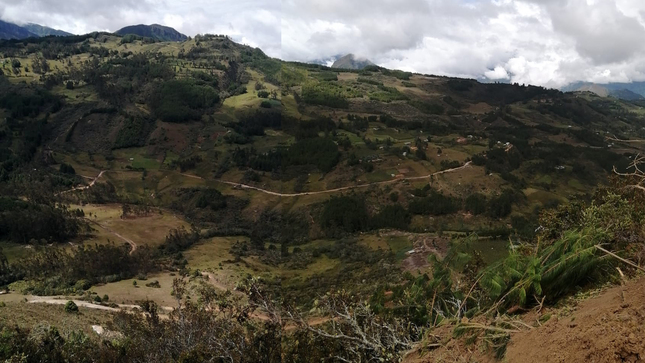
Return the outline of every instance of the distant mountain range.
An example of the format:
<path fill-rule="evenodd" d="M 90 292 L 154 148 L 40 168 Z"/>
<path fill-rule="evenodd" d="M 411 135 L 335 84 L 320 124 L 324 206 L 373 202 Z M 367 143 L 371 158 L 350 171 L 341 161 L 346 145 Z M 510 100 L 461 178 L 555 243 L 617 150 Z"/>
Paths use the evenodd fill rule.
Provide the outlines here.
<path fill-rule="evenodd" d="M 138 36 L 150 38 L 161 41 L 184 41 L 188 39 L 188 37 L 172 28 L 156 24 L 148 25 L 139 24 L 139 25 L 127 26 L 115 32 L 114 34 L 123 35 L 133 34 Z"/>
<path fill-rule="evenodd" d="M 364 68 L 371 65 L 376 65 L 368 59 L 356 57 L 354 54 L 348 54 L 336 60 L 331 67 L 334 68 L 347 69 L 351 69 L 355 70 Z"/>
<path fill-rule="evenodd" d="M 0 39 L 23 39 L 33 37 L 56 36 L 70 36 L 74 34 L 59 30 L 37 24 L 31 23 L 22 26 L 0 20 Z M 124 27 L 114 33 L 122 36 L 132 34 L 137 36 L 151 38 L 160 41 L 183 41 L 188 39 L 187 36 L 170 27 L 163 26 L 158 24 L 146 25 L 143 24 Z"/>
<path fill-rule="evenodd" d="M 60 30 L 55 29 L 37 24 L 29 23 L 21 27 L 35 35 L 41 37 L 54 35 L 52 36 L 69 36 L 73 35 L 73 34 Z"/>
<path fill-rule="evenodd" d="M 40 37 L 53 35 L 56 36 L 69 36 L 74 34 L 32 23 L 21 26 L 0 20 L 0 39 L 23 39 L 33 37 Z"/>
<path fill-rule="evenodd" d="M 619 83 L 598 84 L 587 82 L 576 82 L 562 88 L 562 91 L 566 92 L 585 91 L 591 92 L 603 97 L 613 97 L 625 100 L 636 100 L 645 99 L 645 82 Z"/>
<path fill-rule="evenodd" d="M 37 37 L 37 35 L 31 32 L 25 28 L 12 23 L 6 22 L 0 20 L 0 39 L 22 39 L 32 37 Z"/>

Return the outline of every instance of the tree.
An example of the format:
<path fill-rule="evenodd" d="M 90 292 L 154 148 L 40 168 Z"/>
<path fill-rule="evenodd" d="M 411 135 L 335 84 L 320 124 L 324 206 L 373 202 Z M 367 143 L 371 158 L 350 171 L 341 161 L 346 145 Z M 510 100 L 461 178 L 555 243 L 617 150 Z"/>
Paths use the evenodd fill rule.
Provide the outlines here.
<path fill-rule="evenodd" d="M 70 313 L 75 313 L 79 311 L 79 309 L 75 302 L 70 300 L 70 301 L 67 302 L 64 307 L 65 312 Z"/>
<path fill-rule="evenodd" d="M 60 172 L 66 174 L 74 175 L 76 174 L 75 170 L 71 165 L 63 163 L 60 164 L 59 170 Z"/>

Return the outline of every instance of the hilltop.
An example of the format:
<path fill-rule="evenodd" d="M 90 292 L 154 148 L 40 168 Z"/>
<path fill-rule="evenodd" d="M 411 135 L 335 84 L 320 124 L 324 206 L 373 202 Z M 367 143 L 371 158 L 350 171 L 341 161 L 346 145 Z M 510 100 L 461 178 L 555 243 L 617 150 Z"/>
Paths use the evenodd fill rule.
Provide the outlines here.
<path fill-rule="evenodd" d="M 370 60 L 356 57 L 354 54 L 348 54 L 336 60 L 331 67 L 332 68 L 359 70 L 364 68 L 368 66 L 375 65 Z"/>
<path fill-rule="evenodd" d="M 127 26 L 115 32 L 115 34 L 124 35 L 132 34 L 143 37 L 150 38 L 160 41 L 185 41 L 188 37 L 185 35 L 180 33 L 173 28 L 156 24 L 148 25 L 139 24 L 139 25 Z"/>
<path fill-rule="evenodd" d="M 37 36 L 36 34 L 32 33 L 26 29 L 15 24 L 7 22 L 0 20 L 0 39 L 22 39 Z"/>
<path fill-rule="evenodd" d="M 587 91 L 594 93 L 602 97 L 607 97 L 609 96 L 630 101 L 645 99 L 645 82 L 619 83 L 598 84 L 585 82 L 576 82 L 563 88 L 563 91 L 573 92 L 578 91 L 582 92 Z"/>
<path fill-rule="evenodd" d="M 72 36 L 73 34 L 60 30 L 55 29 L 37 24 L 32 23 L 28 23 L 28 24 L 21 26 L 25 29 L 39 37 L 50 36 Z"/>

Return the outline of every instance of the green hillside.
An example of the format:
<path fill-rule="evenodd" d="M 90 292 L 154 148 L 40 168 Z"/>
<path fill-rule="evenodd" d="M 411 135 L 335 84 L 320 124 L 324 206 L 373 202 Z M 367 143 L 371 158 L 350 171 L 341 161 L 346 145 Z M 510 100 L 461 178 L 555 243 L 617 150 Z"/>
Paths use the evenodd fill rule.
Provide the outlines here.
<path fill-rule="evenodd" d="M 30 32 L 40 37 L 49 36 L 70 36 L 74 34 L 44 26 L 37 24 L 32 23 L 28 23 L 28 24 L 21 26 Z"/>
<path fill-rule="evenodd" d="M 24 28 L 12 23 L 6 22 L 0 20 L 0 39 L 21 39 L 35 36 L 37 35 Z"/>
<path fill-rule="evenodd" d="M 468 319 L 485 318 L 487 309 L 501 315 L 548 304 L 619 275 L 612 262 L 597 246 L 633 259 L 642 229 L 641 199 L 614 174 L 627 171 L 643 146 L 627 140 L 645 138 L 645 108 L 638 102 L 515 84 L 483 84 L 473 80 L 412 73 L 369 65 L 361 69 L 341 69 L 273 59 L 259 49 L 237 44 L 224 35 L 199 35 L 190 39 L 169 28 L 137 26 L 116 33 L 1 41 L 0 118 L 0 286 L 9 289 L 0 302 L 21 312 L 15 319 L 35 314 L 57 326 L 60 322 L 40 309 L 76 314 L 75 305 L 82 313 L 68 330 L 88 330 L 84 309 L 103 309 L 110 323 L 99 322 L 114 335 L 84 336 L 39 329 L 37 324 L 4 330 L 7 342 L 0 351 L 0 359 L 15 359 L 25 352 L 27 361 L 89 361 L 94 352 L 104 361 L 204 361 L 212 357 L 232 362 L 318 362 L 337 355 L 347 361 L 396 361 L 436 327 L 453 326 L 470 333 Z M 514 327 L 496 319 L 498 337 L 485 336 L 500 345 Z M 138 305 L 144 314 L 122 313 Z M 4 329 L 13 326 L 10 318 L 0 321 Z"/>
<path fill-rule="evenodd" d="M 147 25 L 140 24 L 140 25 L 127 26 L 115 32 L 115 34 L 122 35 L 134 35 L 142 37 L 149 38 L 160 41 L 183 41 L 187 39 L 187 36 L 176 31 L 175 29 L 157 24 Z"/>

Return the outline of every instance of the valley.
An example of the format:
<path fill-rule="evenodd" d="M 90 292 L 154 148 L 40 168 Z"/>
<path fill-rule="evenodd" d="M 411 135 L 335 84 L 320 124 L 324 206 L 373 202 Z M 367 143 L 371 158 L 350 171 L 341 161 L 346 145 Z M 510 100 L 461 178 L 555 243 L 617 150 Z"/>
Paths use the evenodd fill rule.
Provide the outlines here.
<path fill-rule="evenodd" d="M 165 28 L 144 29 L 142 35 L 104 33 L 0 41 L 0 244 L 3 254 L 0 263 L 0 322 L 16 336 L 28 335 L 37 325 L 64 326 L 61 342 L 81 330 L 86 352 L 99 350 L 102 361 L 203 361 L 205 356 L 221 356 L 221 362 L 312 362 L 334 356 L 337 361 L 437 361 L 471 345 L 490 361 L 518 356 L 516 336 L 536 331 L 548 312 L 567 310 L 560 302 L 640 272 L 601 251 L 600 246 L 640 265 L 642 254 L 642 196 L 631 187 L 643 175 L 618 176 L 635 171 L 645 136 L 645 107 L 636 101 L 515 84 L 484 84 L 471 80 L 390 70 L 351 56 L 349 68 L 281 61 L 223 35 L 184 36 Z M 108 338 L 91 330 L 97 325 L 128 339 Z M 2 358 L 9 359 L 21 349 L 49 355 L 27 345 Z M 206 331 L 219 333 L 223 341 L 207 336 Z"/>

